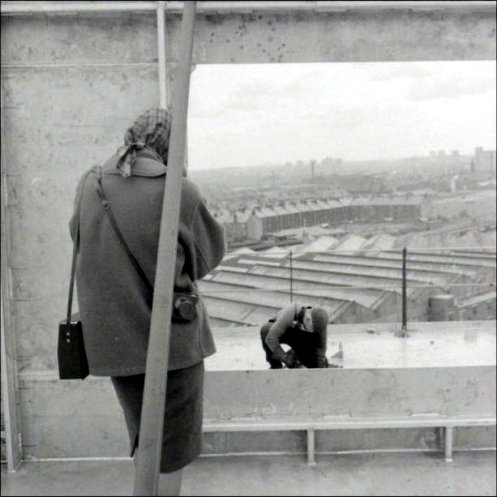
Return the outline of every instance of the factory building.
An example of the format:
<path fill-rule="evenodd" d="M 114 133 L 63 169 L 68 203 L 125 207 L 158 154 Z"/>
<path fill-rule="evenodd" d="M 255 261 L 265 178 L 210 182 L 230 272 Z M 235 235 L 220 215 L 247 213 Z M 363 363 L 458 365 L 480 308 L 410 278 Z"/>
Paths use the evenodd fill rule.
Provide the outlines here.
<path fill-rule="evenodd" d="M 496 150 L 484 150 L 483 147 L 476 147 L 474 157 L 472 164 L 472 172 L 479 174 L 485 174 L 491 176 L 495 178 L 496 174 Z"/>
<path fill-rule="evenodd" d="M 261 206 L 255 206 L 248 215 L 248 210 L 229 211 L 225 210 L 219 212 L 218 217 L 225 227 L 228 241 L 239 241 L 245 233 L 247 238 L 254 240 L 261 240 L 273 233 L 283 230 L 305 226 L 312 226 L 325 223 L 331 226 L 339 226 L 348 222 L 413 222 L 424 216 L 427 207 L 426 202 L 419 198 L 396 198 L 386 197 L 384 198 L 360 198 L 337 201 L 323 198 L 295 201 L 281 201 Z"/>
<path fill-rule="evenodd" d="M 351 237 L 337 245 L 343 248 L 316 252 L 289 252 L 276 247 L 265 253 L 247 253 L 228 256 L 223 263 L 200 283 L 211 318 L 216 326 L 261 325 L 292 300 L 322 305 L 327 309 L 332 323 L 396 322 L 401 321 L 402 263 L 400 251 L 368 252 L 347 252 L 344 248 L 358 241 L 361 237 Z M 461 312 L 465 319 L 495 319 L 495 258 L 492 254 L 476 257 L 464 254 L 437 254 L 410 250 L 407 261 L 407 305 L 408 319 L 413 321 L 454 320 Z M 437 315 L 440 305 L 444 309 Z M 450 298 L 440 298 L 441 294 Z"/>

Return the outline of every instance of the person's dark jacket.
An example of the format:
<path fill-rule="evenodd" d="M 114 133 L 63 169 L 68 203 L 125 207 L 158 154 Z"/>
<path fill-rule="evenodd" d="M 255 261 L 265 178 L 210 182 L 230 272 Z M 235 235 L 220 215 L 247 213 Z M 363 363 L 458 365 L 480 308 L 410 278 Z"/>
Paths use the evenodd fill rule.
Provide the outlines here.
<path fill-rule="evenodd" d="M 99 376 L 125 376 L 145 373 L 145 369 L 151 314 L 150 294 L 117 238 L 97 194 L 97 179 L 94 173 L 82 177 L 78 186 L 75 203 L 76 207 L 81 195 L 80 244 L 76 273 L 78 298 L 85 345 L 91 374 Z M 113 156 L 103 167 L 103 186 L 120 230 L 130 249 L 152 284 L 155 276 L 160 224 L 167 168 L 156 153 L 148 148 L 139 152 L 131 177 L 123 178 L 116 168 L 117 157 Z M 200 293 L 195 283 L 219 264 L 225 253 L 224 230 L 209 212 L 196 186 L 186 178 L 182 178 L 182 189 L 174 287 L 175 292 Z M 205 307 L 201 297 L 197 307 L 197 317 L 189 323 L 172 322 L 171 331 L 169 371 L 193 366 L 216 351 Z M 74 240 L 76 225 L 76 209 L 70 223 L 71 233 Z"/>
<path fill-rule="evenodd" d="M 326 327 L 311 332 L 307 331 L 303 323 L 298 320 L 299 311 L 304 309 L 305 305 L 298 302 L 292 302 L 279 311 L 270 328 L 265 339 L 266 344 L 273 354 L 272 358 L 283 362 L 290 367 L 294 367 L 300 351 L 292 350 L 286 353 L 281 346 L 280 341 L 285 334 L 293 329 L 299 330 L 309 334 L 309 338 L 306 342 L 312 343 L 312 362 L 316 364 L 316 367 L 328 367 L 328 362 L 326 357 L 327 339 L 327 332 Z M 317 340 L 314 339 L 317 334 Z"/>

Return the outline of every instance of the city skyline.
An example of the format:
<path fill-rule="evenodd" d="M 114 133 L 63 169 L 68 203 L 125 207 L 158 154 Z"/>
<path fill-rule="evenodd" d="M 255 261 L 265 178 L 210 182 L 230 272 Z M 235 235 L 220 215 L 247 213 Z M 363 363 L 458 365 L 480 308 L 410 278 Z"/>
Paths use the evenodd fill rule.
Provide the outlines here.
<path fill-rule="evenodd" d="M 191 170 L 231 167 L 247 167 L 257 165 L 316 160 L 332 156 L 346 161 L 391 160 L 416 156 L 428 156 L 432 150 L 458 150 L 461 155 L 473 154 L 475 148 L 495 149 L 496 122 L 495 61 L 443 62 L 232 65 L 198 65 L 192 75 L 189 120 L 189 163 Z"/>

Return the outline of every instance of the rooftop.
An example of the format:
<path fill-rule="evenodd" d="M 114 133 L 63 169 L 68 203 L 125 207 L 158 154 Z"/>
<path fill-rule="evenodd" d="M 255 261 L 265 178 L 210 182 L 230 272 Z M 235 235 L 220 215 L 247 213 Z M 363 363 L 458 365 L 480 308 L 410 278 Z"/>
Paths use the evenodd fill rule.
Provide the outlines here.
<path fill-rule="evenodd" d="M 495 366 L 496 362 L 495 352 L 496 344 L 495 321 L 463 321 L 459 322 L 423 322 L 407 323 L 408 338 L 397 337 L 401 325 L 394 323 L 378 323 L 333 325 L 328 328 L 328 358 L 337 352 L 341 343 L 343 350 L 343 369 L 394 368 L 446 367 L 463 366 Z M 231 329 L 215 329 L 217 353 L 206 359 L 206 367 L 207 371 L 230 370 L 260 370 L 268 368 L 260 342 L 259 327 L 246 327 Z"/>
<path fill-rule="evenodd" d="M 351 318 L 346 303 L 374 311 L 386 299 L 398 299 L 401 292 L 402 264 L 400 251 L 380 250 L 348 251 L 349 246 L 356 247 L 365 239 L 355 235 L 349 235 L 337 250 L 333 237 L 318 239 L 298 249 L 292 250 L 292 260 L 288 259 L 291 252 L 282 247 L 274 247 L 263 252 L 243 251 L 228 254 L 222 263 L 203 280 L 199 282 L 199 287 L 205 296 L 209 312 L 215 323 L 221 326 L 232 324 L 258 325 L 274 315 L 278 309 L 290 302 L 292 297 L 324 305 L 335 322 Z M 409 298 L 415 298 L 428 290 L 432 292 L 451 291 L 461 298 L 494 291 L 496 259 L 490 254 L 439 253 L 427 251 L 409 251 L 407 258 L 407 291 Z"/>

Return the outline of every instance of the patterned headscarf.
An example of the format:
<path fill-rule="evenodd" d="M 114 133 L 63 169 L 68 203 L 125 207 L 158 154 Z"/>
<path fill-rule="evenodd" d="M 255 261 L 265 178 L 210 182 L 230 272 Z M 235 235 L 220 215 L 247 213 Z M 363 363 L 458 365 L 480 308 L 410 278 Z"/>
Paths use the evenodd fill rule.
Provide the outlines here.
<path fill-rule="evenodd" d="M 146 147 L 151 148 L 160 155 L 164 164 L 167 164 L 171 125 L 171 114 L 167 109 L 159 108 L 150 108 L 136 119 L 132 126 L 126 132 L 124 138 L 124 145 L 119 148 L 117 152 L 119 159 L 117 165 L 121 175 L 125 177 L 131 176 L 136 157 L 137 152 Z"/>

